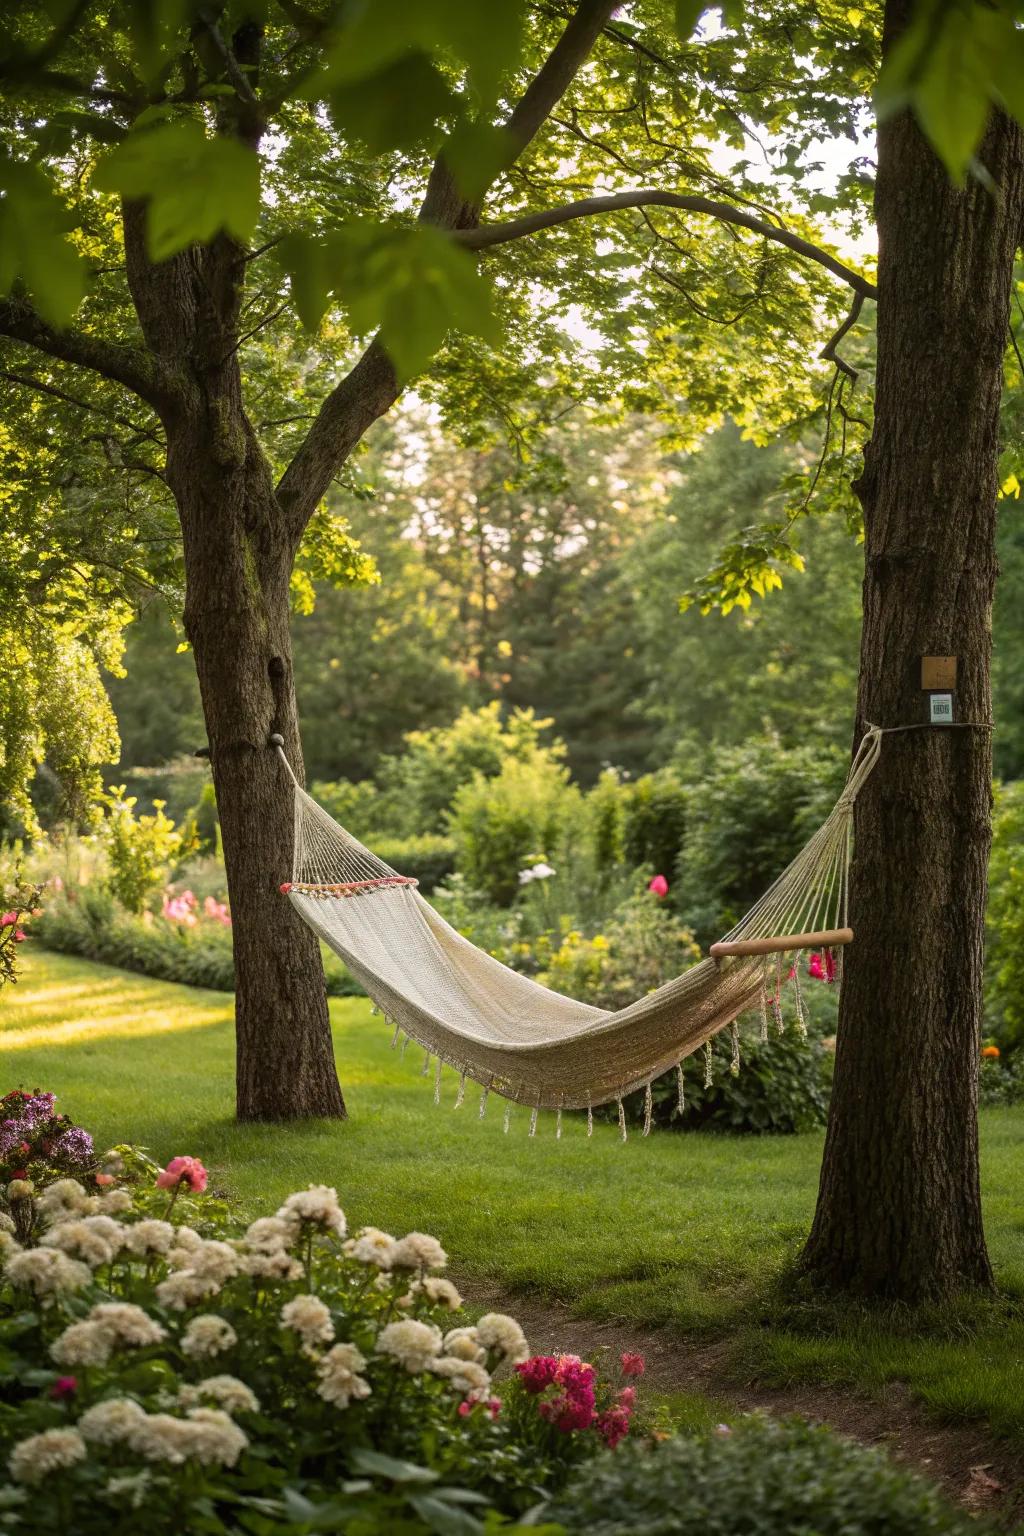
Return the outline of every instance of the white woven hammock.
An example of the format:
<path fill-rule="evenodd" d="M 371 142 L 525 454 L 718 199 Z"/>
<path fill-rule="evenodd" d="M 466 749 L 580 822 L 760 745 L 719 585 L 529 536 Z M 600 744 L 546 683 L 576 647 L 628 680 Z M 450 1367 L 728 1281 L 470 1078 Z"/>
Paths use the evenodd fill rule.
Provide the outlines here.
<path fill-rule="evenodd" d="M 683 1098 L 682 1060 L 705 1046 L 710 1075 L 712 1037 L 732 1026 L 732 1070 L 739 1068 L 738 1016 L 757 1009 L 764 1038 L 771 1013 L 780 1031 L 782 983 L 792 976 L 798 1027 L 804 1026 L 799 984 L 799 951 L 849 939 L 847 904 L 853 800 L 878 759 L 882 732 L 872 726 L 862 740 L 843 792 L 826 820 L 766 894 L 702 962 L 626 1007 L 613 1013 L 572 999 L 508 968 L 458 934 L 418 892 L 415 881 L 399 874 L 340 826 L 300 787 L 279 744 L 278 751 L 295 786 L 294 878 L 283 889 L 302 919 L 338 954 L 394 1028 L 394 1044 L 402 1033 L 425 1049 L 424 1076 L 435 1058 L 435 1097 L 439 1097 L 443 1062 L 459 1071 L 458 1105 L 468 1077 L 481 1086 L 480 1114 L 490 1091 L 532 1108 L 531 1134 L 540 1109 L 587 1109 L 616 1100 L 620 1102 L 625 1095 L 646 1087 L 645 1132 L 650 1127 L 651 1081 L 675 1066 Z M 760 952 L 721 953 L 722 946 L 745 949 L 757 940 Z"/>

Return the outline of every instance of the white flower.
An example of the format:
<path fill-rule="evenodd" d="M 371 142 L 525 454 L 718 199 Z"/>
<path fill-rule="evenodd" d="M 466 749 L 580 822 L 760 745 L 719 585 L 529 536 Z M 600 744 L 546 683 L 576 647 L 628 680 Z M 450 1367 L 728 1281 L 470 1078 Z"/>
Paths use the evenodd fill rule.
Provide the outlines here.
<path fill-rule="evenodd" d="M 302 1223 L 309 1223 L 343 1238 L 346 1231 L 346 1222 L 334 1188 L 321 1185 L 311 1186 L 307 1190 L 296 1192 L 289 1196 L 277 1213 L 277 1217 L 290 1226 L 293 1234 Z"/>
<path fill-rule="evenodd" d="M 235 1250 L 226 1242 L 215 1240 L 208 1240 L 191 1250 L 189 1261 L 187 1268 L 195 1274 L 222 1284 L 239 1272 L 239 1257 Z"/>
<path fill-rule="evenodd" d="M 318 1362 L 317 1371 L 320 1381 L 317 1391 L 321 1398 L 341 1408 L 346 1408 L 353 1399 L 363 1399 L 372 1393 L 370 1384 L 358 1373 L 364 1369 L 367 1362 L 359 1350 L 353 1344 L 341 1343 L 333 1346 Z"/>
<path fill-rule="evenodd" d="M 376 1342 L 376 1352 L 395 1358 L 409 1373 L 423 1371 L 440 1352 L 442 1344 L 442 1334 L 435 1326 L 412 1319 L 407 1319 L 388 1324 L 381 1332 Z"/>
<path fill-rule="evenodd" d="M 241 1272 L 256 1278 L 270 1278 L 288 1281 L 299 1279 L 304 1272 L 301 1264 L 284 1248 L 260 1250 L 241 1255 L 239 1260 Z"/>
<path fill-rule="evenodd" d="M 58 1428 L 44 1431 L 16 1444 L 8 1460 L 8 1466 L 15 1481 L 26 1483 L 39 1483 L 51 1473 L 68 1467 L 85 1459 L 87 1452 L 85 1442 L 76 1429 Z"/>
<path fill-rule="evenodd" d="M 139 1404 L 130 1398 L 120 1397 L 103 1400 L 86 1410 L 79 1419 L 77 1427 L 86 1439 L 104 1445 L 111 1445 L 125 1441 L 130 1442 L 147 1416 Z"/>
<path fill-rule="evenodd" d="M 7 1213 L 0 1211 L 0 1231 L 8 1234 L 12 1234 L 17 1230 L 12 1219 Z"/>
<path fill-rule="evenodd" d="M 52 1227 L 42 1236 L 41 1245 L 55 1248 L 95 1268 L 112 1262 L 122 1243 L 122 1230 L 117 1223 L 105 1216 L 91 1216 L 83 1218 L 66 1220 Z"/>
<path fill-rule="evenodd" d="M 447 1262 L 447 1256 L 437 1239 L 427 1234 L 412 1232 L 397 1242 L 392 1253 L 392 1268 L 420 1269 L 443 1268 Z"/>
<path fill-rule="evenodd" d="M 232 1347 L 237 1341 L 237 1334 L 228 1321 L 219 1315 L 210 1313 L 197 1316 L 190 1321 L 182 1336 L 181 1347 L 184 1354 L 193 1358 L 202 1359 L 211 1357 Z"/>
<path fill-rule="evenodd" d="M 160 1304 L 171 1310 L 180 1311 L 209 1299 L 220 1293 L 221 1287 L 215 1280 L 197 1275 L 192 1270 L 180 1270 L 171 1274 L 156 1286 L 155 1293 Z"/>
<path fill-rule="evenodd" d="M 245 1234 L 245 1240 L 250 1249 L 268 1253 L 286 1247 L 294 1240 L 295 1230 L 294 1224 L 277 1216 L 260 1218 L 251 1223 Z"/>
<path fill-rule="evenodd" d="M 23 1179 L 13 1179 L 7 1184 L 6 1192 L 8 1200 L 13 1201 L 27 1198 L 33 1195 L 35 1191 L 35 1185 L 31 1180 Z"/>
<path fill-rule="evenodd" d="M 131 1195 L 126 1189 L 118 1188 L 108 1190 L 97 1198 L 97 1207 L 100 1213 L 112 1216 L 124 1214 L 131 1210 L 133 1203 Z"/>
<path fill-rule="evenodd" d="M 44 1221 L 52 1225 L 73 1214 L 84 1214 L 90 1208 L 90 1198 L 81 1184 L 73 1178 L 64 1178 L 56 1181 L 45 1188 L 37 1198 L 37 1212 Z"/>
<path fill-rule="evenodd" d="M 11 1255 L 22 1250 L 20 1246 L 9 1229 L 0 1227 L 0 1260 L 5 1260 Z"/>
<path fill-rule="evenodd" d="M 433 1360 L 429 1366 L 430 1371 L 449 1380 L 455 1389 L 464 1393 L 472 1391 L 485 1391 L 490 1385 L 490 1376 L 483 1366 L 470 1360 L 447 1356 Z"/>
<path fill-rule="evenodd" d="M 91 1272 L 86 1265 L 70 1258 L 58 1249 L 40 1247 L 15 1253 L 7 1258 L 4 1273 L 13 1286 L 33 1289 L 36 1298 L 46 1303 L 61 1294 L 80 1289 L 91 1281 Z"/>
<path fill-rule="evenodd" d="M 142 1347 L 160 1342 L 166 1335 L 166 1330 L 136 1304 L 109 1302 L 95 1305 L 88 1315 L 88 1320 L 105 1328 L 118 1343 L 134 1347 Z"/>
<path fill-rule="evenodd" d="M 363 1227 L 355 1237 L 344 1244 L 343 1251 L 349 1257 L 363 1264 L 375 1266 L 382 1270 L 389 1270 L 392 1266 L 392 1262 L 395 1240 L 393 1236 L 375 1227 Z"/>
<path fill-rule="evenodd" d="M 111 1497 L 129 1496 L 132 1508 L 140 1508 L 148 1493 L 153 1474 L 147 1469 L 143 1468 L 137 1473 L 109 1479 L 105 1486 L 105 1493 Z"/>
<path fill-rule="evenodd" d="M 525 885 L 539 879 L 548 879 L 557 872 L 549 865 L 543 862 L 539 862 L 518 872 L 518 878 L 520 885 Z"/>
<path fill-rule="evenodd" d="M 148 1460 L 180 1464 L 193 1457 L 204 1464 L 233 1466 L 249 1442 L 245 1435 L 223 1410 L 200 1408 L 190 1410 L 187 1420 L 163 1413 L 145 1415 L 131 1435 L 130 1446 Z"/>
<path fill-rule="evenodd" d="M 504 1314 L 490 1313 L 481 1318 L 476 1325 L 477 1336 L 481 1345 L 490 1350 L 496 1350 L 513 1363 L 520 1363 L 529 1358 L 529 1348 L 523 1330 L 516 1320 Z"/>
<path fill-rule="evenodd" d="M 475 1363 L 483 1363 L 486 1357 L 484 1349 L 480 1347 L 476 1327 L 461 1327 L 450 1331 L 445 1335 L 443 1343 L 443 1353 L 463 1361 L 471 1361 Z"/>
<path fill-rule="evenodd" d="M 259 1411 L 259 1400 L 246 1384 L 234 1376 L 223 1374 L 202 1379 L 199 1383 L 184 1385 L 179 1392 L 179 1402 L 186 1407 L 198 1406 L 205 1400 L 211 1400 L 230 1414 L 245 1412 L 255 1413 Z"/>
<path fill-rule="evenodd" d="M 427 1277 L 423 1280 L 416 1282 L 414 1289 L 422 1292 L 433 1305 L 441 1305 L 452 1311 L 458 1311 L 463 1306 L 463 1298 L 452 1283 L 448 1279 L 437 1277 Z"/>
<path fill-rule="evenodd" d="M 282 1326 L 300 1335 L 305 1345 L 311 1347 L 317 1344 L 329 1344 L 334 1337 L 335 1332 L 330 1312 L 324 1303 L 312 1295 L 301 1295 L 286 1303 L 281 1312 Z"/>
<path fill-rule="evenodd" d="M 55 1339 L 50 1349 L 51 1358 L 58 1364 L 64 1366 L 98 1366 L 107 1364 L 115 1342 L 111 1334 L 100 1324 L 90 1321 L 81 1321 L 70 1325 Z"/>
<path fill-rule="evenodd" d="M 175 1241 L 177 1235 L 175 1229 L 169 1222 L 155 1219 L 145 1219 L 125 1228 L 125 1246 L 132 1254 L 142 1257 L 150 1255 L 166 1255 Z"/>

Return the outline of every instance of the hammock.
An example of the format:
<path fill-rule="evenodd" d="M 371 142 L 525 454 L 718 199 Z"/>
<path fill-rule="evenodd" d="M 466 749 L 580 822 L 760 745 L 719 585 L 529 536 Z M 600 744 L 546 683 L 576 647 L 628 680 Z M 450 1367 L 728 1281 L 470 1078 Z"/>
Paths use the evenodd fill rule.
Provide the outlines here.
<path fill-rule="evenodd" d="M 829 966 L 853 935 L 846 923 L 853 801 L 879 756 L 882 731 L 872 726 L 861 741 L 844 790 L 822 826 L 752 910 L 693 968 L 614 1013 L 566 997 L 503 965 L 462 936 L 418 893 L 416 881 L 398 873 L 334 821 L 300 786 L 284 754 L 281 737 L 271 738 L 294 784 L 294 877 L 282 889 L 304 922 L 338 954 L 394 1029 L 394 1045 L 402 1032 L 425 1050 L 424 1076 L 435 1058 L 435 1100 L 440 1096 L 442 1062 L 460 1072 L 457 1105 L 462 1103 L 467 1077 L 481 1086 L 481 1116 L 489 1091 L 532 1108 L 531 1135 L 541 1110 L 587 1109 L 618 1100 L 623 1134 L 622 1098 L 645 1088 L 645 1133 L 650 1128 L 652 1080 L 676 1067 L 682 1103 L 684 1058 L 705 1047 L 707 1081 L 711 1080 L 711 1039 L 732 1026 L 732 1071 L 739 1070 L 738 1016 L 757 1009 L 764 1039 L 770 1013 L 780 1031 L 782 984 L 793 981 L 798 1027 L 804 1028 L 799 979 L 800 950 L 823 950 Z"/>

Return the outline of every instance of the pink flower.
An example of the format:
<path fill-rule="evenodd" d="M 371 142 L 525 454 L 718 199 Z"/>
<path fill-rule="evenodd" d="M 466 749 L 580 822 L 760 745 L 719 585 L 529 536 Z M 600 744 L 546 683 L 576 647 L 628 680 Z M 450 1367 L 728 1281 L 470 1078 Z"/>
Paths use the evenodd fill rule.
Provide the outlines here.
<path fill-rule="evenodd" d="M 825 979 L 825 973 L 823 969 L 821 956 L 816 952 L 811 954 L 808 964 L 808 974 L 815 979 Z"/>
<path fill-rule="evenodd" d="M 495 1395 L 486 1400 L 484 1404 L 492 1420 L 496 1420 L 500 1414 L 502 1409 L 502 1400 Z"/>
<path fill-rule="evenodd" d="M 15 931 L 14 938 L 14 942 L 19 943 L 24 942 L 27 936 L 21 928 L 19 928 Z"/>
<path fill-rule="evenodd" d="M 604 1411 L 597 1416 L 594 1427 L 610 1449 L 614 1449 L 621 1440 L 629 1433 L 631 1417 L 629 1408 L 614 1406 Z"/>
<path fill-rule="evenodd" d="M 669 884 L 666 878 L 661 874 L 656 874 L 649 883 L 648 889 L 660 899 L 664 899 L 668 895 L 669 889 Z"/>
<path fill-rule="evenodd" d="M 207 896 L 204 902 L 204 912 L 207 917 L 229 927 L 231 920 L 226 903 L 219 902 L 212 896 Z"/>
<path fill-rule="evenodd" d="M 559 1362 L 555 1357 L 545 1356 L 535 1356 L 522 1363 L 516 1365 L 514 1369 L 519 1375 L 526 1391 L 532 1394 L 538 1394 L 554 1382 Z"/>
<path fill-rule="evenodd" d="M 166 892 L 163 899 L 162 910 L 163 916 L 170 921 L 177 922 L 185 926 L 194 926 L 197 920 L 196 915 L 197 899 L 189 889 L 174 897 Z"/>
<path fill-rule="evenodd" d="M 828 983 L 834 982 L 836 974 L 836 967 L 834 955 L 831 949 L 824 950 L 825 974 L 825 978 Z"/>
<path fill-rule="evenodd" d="M 732 1434 L 732 1429 L 728 1424 L 720 1423 L 714 1427 L 713 1433 L 720 1438 L 729 1438 Z"/>
<path fill-rule="evenodd" d="M 627 1386 L 620 1391 L 617 1397 L 617 1403 L 626 1408 L 631 1409 L 635 1406 L 636 1396 L 636 1389 L 632 1386 Z"/>
<path fill-rule="evenodd" d="M 592 1388 L 587 1392 L 572 1393 L 564 1392 L 549 1400 L 540 1403 L 538 1411 L 562 1433 L 569 1433 L 590 1428 L 594 1419 L 594 1398 Z"/>
<path fill-rule="evenodd" d="M 55 1399 L 62 1400 L 72 1397 L 77 1390 L 77 1379 L 73 1376 L 60 1376 L 53 1384 L 50 1391 L 50 1396 Z"/>
<path fill-rule="evenodd" d="M 645 1361 L 643 1355 L 632 1353 L 622 1353 L 621 1358 L 621 1365 L 624 1376 L 639 1376 L 645 1373 Z"/>
<path fill-rule="evenodd" d="M 467 1417 L 476 1405 L 476 1403 L 467 1398 L 458 1404 L 458 1413 L 460 1417 Z"/>
<path fill-rule="evenodd" d="M 2 914 L 0 917 L 0 927 L 4 927 L 15 926 L 18 921 L 18 912 L 13 910 Z"/>
<path fill-rule="evenodd" d="M 101 1187 L 108 1187 L 115 1182 L 114 1176 L 106 1173 L 100 1172 L 95 1175 L 95 1183 Z"/>
<path fill-rule="evenodd" d="M 184 1184 L 197 1194 L 203 1192 L 207 1184 L 208 1172 L 198 1159 L 187 1156 L 177 1156 L 170 1161 L 162 1172 L 156 1178 L 156 1187 L 168 1189 Z"/>

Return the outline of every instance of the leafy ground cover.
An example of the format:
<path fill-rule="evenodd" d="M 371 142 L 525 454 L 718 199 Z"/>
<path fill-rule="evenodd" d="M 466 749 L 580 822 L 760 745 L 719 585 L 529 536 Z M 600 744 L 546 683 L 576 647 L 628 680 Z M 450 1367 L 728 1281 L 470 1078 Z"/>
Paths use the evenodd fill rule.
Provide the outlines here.
<path fill-rule="evenodd" d="M 1024 1444 L 1024 1114 L 1015 1109 L 987 1109 L 982 1116 L 983 1177 L 989 1240 L 1003 1298 L 922 1316 L 824 1308 L 803 1301 L 787 1276 L 814 1208 L 821 1135 L 768 1138 L 662 1133 L 621 1143 L 614 1126 L 598 1124 L 589 1142 L 582 1122 L 569 1118 L 559 1142 L 551 1118 L 529 1139 L 527 1111 L 514 1111 L 507 1136 L 497 1103 L 478 1121 L 475 1095 L 455 1113 L 456 1075 L 445 1074 L 442 1109 L 436 1108 L 413 1047 L 402 1061 L 364 999 L 332 1000 L 338 1061 L 351 1116 L 347 1125 L 237 1126 L 232 1119 L 233 1043 L 228 995 L 165 984 L 63 956 L 34 952 L 21 983 L 6 994 L 0 1025 L 5 1087 L 43 1085 L 57 1089 L 62 1108 L 103 1140 L 133 1140 L 161 1158 L 196 1152 L 212 1170 L 214 1181 L 253 1213 L 308 1182 L 334 1182 L 353 1225 L 372 1220 L 393 1230 L 430 1229 L 443 1241 L 461 1277 L 568 1303 L 578 1314 L 640 1327 L 661 1326 L 730 1340 L 734 1357 L 769 1381 L 848 1383 L 875 1389 L 896 1381 L 945 1418 L 980 1418 Z"/>

